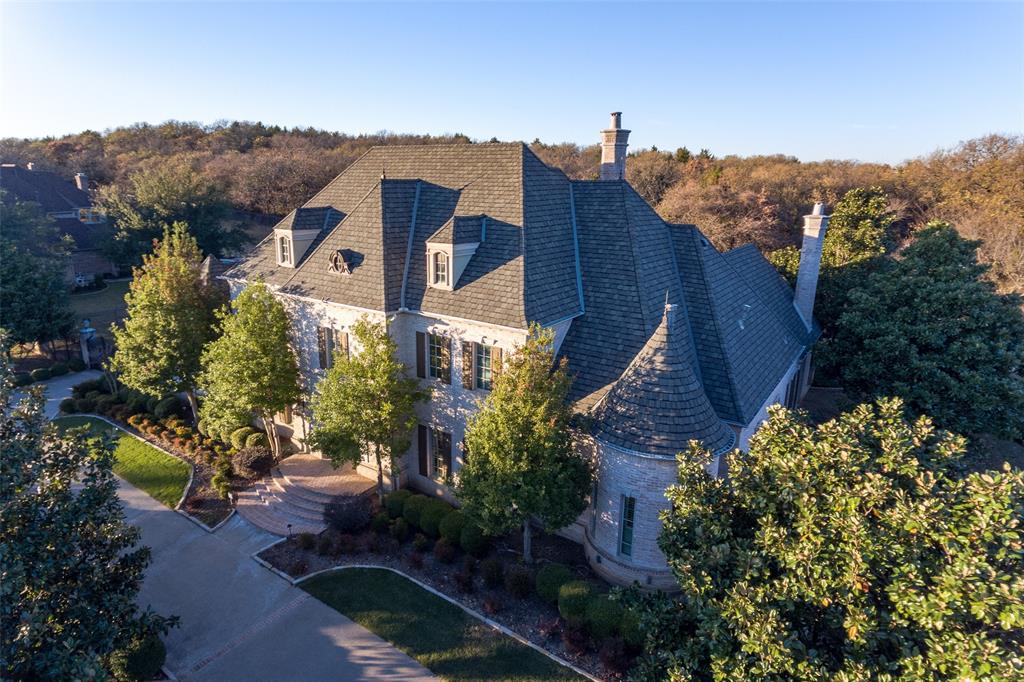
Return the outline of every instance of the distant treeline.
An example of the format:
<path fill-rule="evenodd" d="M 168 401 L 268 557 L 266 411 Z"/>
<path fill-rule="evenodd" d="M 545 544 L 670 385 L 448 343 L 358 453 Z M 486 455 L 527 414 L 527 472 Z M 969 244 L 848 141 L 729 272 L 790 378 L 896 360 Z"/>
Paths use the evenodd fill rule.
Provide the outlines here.
<path fill-rule="evenodd" d="M 719 248 L 726 249 L 751 241 L 767 253 L 799 242 L 801 217 L 815 200 L 833 204 L 853 187 L 881 187 L 886 193 L 903 235 L 936 218 L 954 224 L 965 237 L 983 240 L 981 258 L 993 266 L 991 275 L 1003 290 L 1024 291 L 1024 137 L 991 135 L 897 165 L 837 161 L 803 162 L 787 155 L 718 158 L 708 150 L 639 150 L 632 153 L 627 165 L 628 180 L 668 221 L 696 223 Z M 472 144 L 466 135 L 435 136 L 387 133 L 359 135 L 240 122 L 204 125 L 171 121 L 160 125 L 138 124 L 101 133 L 89 131 L 57 138 L 0 140 L 0 161 L 30 163 L 68 176 L 84 171 L 96 184 L 129 187 L 131 175 L 169 164 L 192 166 L 235 210 L 280 215 L 303 203 L 372 146 L 392 144 Z M 529 146 L 545 161 L 579 180 L 598 177 L 599 145 L 545 144 L 536 140 Z"/>

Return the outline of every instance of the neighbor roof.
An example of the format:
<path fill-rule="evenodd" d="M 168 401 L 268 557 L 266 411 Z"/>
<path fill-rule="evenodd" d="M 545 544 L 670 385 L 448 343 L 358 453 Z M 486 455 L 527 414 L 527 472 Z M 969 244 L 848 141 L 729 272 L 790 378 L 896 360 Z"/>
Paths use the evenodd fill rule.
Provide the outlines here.
<path fill-rule="evenodd" d="M 80 190 L 71 182 L 52 172 L 40 170 L 32 170 L 14 165 L 6 164 L 0 166 L 0 187 L 16 199 L 21 201 L 38 203 L 46 213 L 62 212 L 91 206 L 91 201 L 87 192 Z"/>

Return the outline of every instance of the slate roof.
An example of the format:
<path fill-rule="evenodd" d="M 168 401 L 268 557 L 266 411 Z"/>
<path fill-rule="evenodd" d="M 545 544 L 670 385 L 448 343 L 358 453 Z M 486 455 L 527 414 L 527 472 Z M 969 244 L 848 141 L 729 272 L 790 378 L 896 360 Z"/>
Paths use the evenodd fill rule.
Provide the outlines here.
<path fill-rule="evenodd" d="M 668 304 L 657 328 L 621 376 L 594 409 L 595 435 L 603 441 L 627 449 L 653 455 L 672 457 L 686 449 L 689 442 L 695 439 L 714 452 L 722 452 L 733 446 L 736 434 L 717 415 L 704 391 L 693 364 L 694 351 L 686 323 L 678 305 Z"/>

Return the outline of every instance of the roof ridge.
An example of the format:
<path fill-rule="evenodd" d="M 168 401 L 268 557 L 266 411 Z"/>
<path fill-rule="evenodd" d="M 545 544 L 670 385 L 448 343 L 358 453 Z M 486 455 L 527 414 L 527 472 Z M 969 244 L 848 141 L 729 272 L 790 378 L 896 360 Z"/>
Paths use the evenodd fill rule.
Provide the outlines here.
<path fill-rule="evenodd" d="M 298 208 L 305 207 L 326 191 L 338 180 L 346 174 L 375 149 L 377 147 L 371 147 L 351 163 L 337 175 L 329 181 L 315 194 L 311 197 Z"/>

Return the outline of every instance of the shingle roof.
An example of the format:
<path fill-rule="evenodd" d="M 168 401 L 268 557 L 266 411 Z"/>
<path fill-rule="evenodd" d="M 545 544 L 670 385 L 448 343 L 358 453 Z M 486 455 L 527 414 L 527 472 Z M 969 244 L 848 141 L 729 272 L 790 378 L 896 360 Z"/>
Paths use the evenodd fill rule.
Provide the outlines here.
<path fill-rule="evenodd" d="M 719 417 L 710 403 L 692 364 L 693 351 L 685 320 L 677 305 L 666 305 L 661 322 L 638 354 L 593 411 L 596 437 L 605 442 L 631 450 L 659 456 L 673 457 L 685 449 L 690 441 L 696 440 L 715 452 L 723 452 L 735 443 L 735 434 Z"/>
<path fill-rule="evenodd" d="M 39 203 L 44 212 L 51 213 L 91 207 L 91 201 L 87 192 L 80 190 L 71 182 L 52 172 L 40 170 L 30 170 L 17 166 L 5 164 L 0 167 L 0 187 L 18 200 Z"/>

